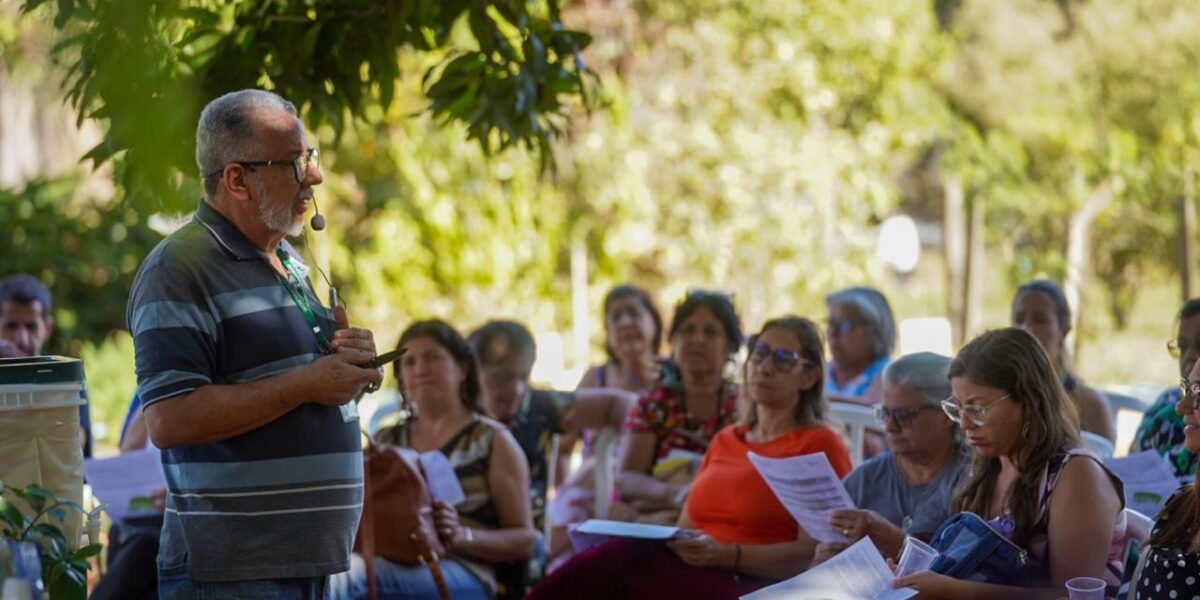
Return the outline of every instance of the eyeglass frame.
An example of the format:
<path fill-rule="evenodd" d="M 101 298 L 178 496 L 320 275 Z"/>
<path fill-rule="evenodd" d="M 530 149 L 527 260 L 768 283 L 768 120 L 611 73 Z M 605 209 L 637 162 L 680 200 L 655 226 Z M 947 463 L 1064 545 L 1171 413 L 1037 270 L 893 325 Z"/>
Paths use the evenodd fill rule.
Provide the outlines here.
<path fill-rule="evenodd" d="M 205 178 L 221 174 L 228 165 L 235 164 L 241 166 L 251 172 L 255 172 L 255 167 L 274 166 L 292 166 L 295 180 L 298 184 L 303 182 L 315 164 L 319 170 L 320 162 L 320 150 L 314 146 L 292 159 L 230 161 L 219 170 L 211 173 Z"/>
<path fill-rule="evenodd" d="M 825 324 L 827 336 L 831 337 L 835 335 L 845 335 L 854 330 L 854 328 L 870 325 L 867 320 L 859 318 L 845 318 L 841 319 L 828 319 Z"/>
<path fill-rule="evenodd" d="M 876 419 L 882 426 L 886 427 L 890 421 L 894 420 L 900 428 L 907 428 L 911 426 L 914 419 L 923 411 L 927 409 L 942 410 L 944 413 L 944 408 L 938 405 L 925 404 L 918 407 L 903 407 L 895 409 L 889 409 L 881 404 L 876 404 L 873 410 L 874 415 Z M 902 410 L 904 416 L 898 415 Z"/>
<path fill-rule="evenodd" d="M 774 348 L 759 340 L 756 339 L 750 344 L 748 358 L 751 364 L 758 365 L 766 361 L 768 356 L 771 358 L 772 364 L 778 371 L 785 373 L 791 373 L 798 365 L 806 369 L 816 365 L 814 362 L 804 358 L 800 352 L 781 348 Z M 780 365 L 780 352 L 788 353 L 794 356 L 796 362 L 788 366 Z M 758 351 L 759 346 L 768 350 L 765 354 L 760 354 Z"/>
<path fill-rule="evenodd" d="M 965 407 L 956 402 L 953 396 L 945 399 L 939 403 L 944 413 L 954 422 L 961 425 L 964 417 L 969 417 L 972 423 L 978 426 L 982 426 L 986 424 L 985 416 L 988 411 L 1002 400 L 1012 397 L 1007 393 L 984 404 L 973 404 Z M 978 412 L 978 416 L 967 415 L 966 412 L 969 406 Z M 955 416 L 954 412 L 958 412 L 959 416 Z"/>
<path fill-rule="evenodd" d="M 1184 412 L 1191 412 L 1196 410 L 1198 406 L 1197 397 L 1200 396 L 1200 381 L 1189 381 L 1186 379 L 1181 379 L 1178 388 L 1180 395 L 1181 402 L 1185 402 L 1185 406 L 1191 406 Z"/>

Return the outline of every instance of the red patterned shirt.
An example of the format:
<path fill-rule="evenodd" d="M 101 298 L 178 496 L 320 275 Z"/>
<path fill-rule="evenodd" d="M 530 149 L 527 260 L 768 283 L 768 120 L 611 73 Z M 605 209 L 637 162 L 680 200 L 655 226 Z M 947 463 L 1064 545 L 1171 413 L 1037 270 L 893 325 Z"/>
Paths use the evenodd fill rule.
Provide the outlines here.
<path fill-rule="evenodd" d="M 665 458 L 670 450 L 676 448 L 703 454 L 708 444 L 720 429 L 736 421 L 737 388 L 730 384 L 724 385 L 721 402 L 716 413 L 702 421 L 693 416 L 685 407 L 684 394 L 679 388 L 660 384 L 642 396 L 627 418 L 624 427 L 625 431 L 652 433 L 656 438 L 656 461 Z"/>

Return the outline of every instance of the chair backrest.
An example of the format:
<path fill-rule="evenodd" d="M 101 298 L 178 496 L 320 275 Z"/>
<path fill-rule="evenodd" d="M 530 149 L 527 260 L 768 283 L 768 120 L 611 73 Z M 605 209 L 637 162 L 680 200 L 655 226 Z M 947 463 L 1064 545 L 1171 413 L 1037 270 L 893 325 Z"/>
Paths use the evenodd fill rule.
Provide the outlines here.
<path fill-rule="evenodd" d="M 1086 448 L 1094 452 L 1102 459 L 1108 459 L 1112 457 L 1114 449 L 1113 442 L 1099 435 L 1085 431 L 1081 433 L 1081 440 Z"/>
<path fill-rule="evenodd" d="M 831 401 L 830 406 L 831 413 L 838 422 L 847 427 L 849 434 L 849 452 L 852 463 L 852 467 L 861 464 L 863 460 L 863 441 L 865 430 L 869 428 L 878 428 L 879 424 L 875 417 L 873 409 L 866 406 L 843 402 Z"/>
<path fill-rule="evenodd" d="M 1149 535 L 1154 526 L 1154 522 L 1152 518 L 1134 509 L 1124 508 L 1131 530 L 1131 534 L 1135 531 L 1140 533 L 1140 537 L 1134 536 L 1140 541 L 1144 541 Z"/>
<path fill-rule="evenodd" d="M 602 519 L 607 518 L 612 502 L 615 484 L 614 446 L 619 437 L 617 428 L 609 426 L 598 430 L 593 442 L 593 451 L 594 469 L 593 478 L 595 494 L 594 517 Z"/>

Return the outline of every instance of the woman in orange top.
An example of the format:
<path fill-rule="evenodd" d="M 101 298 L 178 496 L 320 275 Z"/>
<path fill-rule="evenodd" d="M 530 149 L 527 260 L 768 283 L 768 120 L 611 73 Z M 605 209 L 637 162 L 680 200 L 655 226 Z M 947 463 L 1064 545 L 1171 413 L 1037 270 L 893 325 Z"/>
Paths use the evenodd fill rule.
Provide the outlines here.
<path fill-rule="evenodd" d="M 610 541 L 585 551 L 546 578 L 528 598 L 735 598 L 772 582 L 793 576 L 811 561 L 816 542 L 801 529 L 757 473 L 746 455 L 747 451 L 778 458 L 824 451 L 840 477 L 850 471 L 850 459 L 837 433 L 825 424 L 823 345 L 817 327 L 807 319 L 789 316 L 767 322 L 761 333 L 751 339 L 749 357 L 744 367 L 746 383 L 740 424 L 722 430 L 710 445 L 679 521 L 681 527 L 698 529 L 695 536 L 662 544 L 625 540 Z"/>

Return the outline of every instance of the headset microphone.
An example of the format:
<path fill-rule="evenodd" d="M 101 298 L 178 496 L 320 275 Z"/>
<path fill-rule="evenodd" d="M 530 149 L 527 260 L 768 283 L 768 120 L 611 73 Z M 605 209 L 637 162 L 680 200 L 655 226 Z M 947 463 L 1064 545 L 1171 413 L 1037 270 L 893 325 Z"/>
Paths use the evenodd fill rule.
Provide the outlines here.
<path fill-rule="evenodd" d="M 315 213 L 309 223 L 314 231 L 323 231 L 326 226 L 325 218 L 321 215 L 314 196 L 312 199 Z"/>

